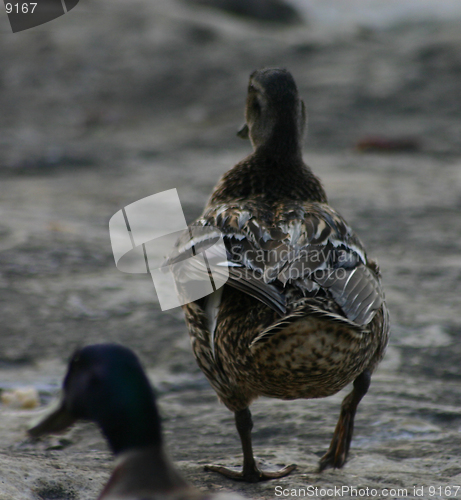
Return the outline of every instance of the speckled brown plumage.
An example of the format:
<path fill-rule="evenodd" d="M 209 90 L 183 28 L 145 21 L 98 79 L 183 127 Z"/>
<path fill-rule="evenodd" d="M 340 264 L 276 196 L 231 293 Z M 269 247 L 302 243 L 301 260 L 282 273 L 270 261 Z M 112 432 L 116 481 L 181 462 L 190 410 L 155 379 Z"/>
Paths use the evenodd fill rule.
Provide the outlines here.
<path fill-rule="evenodd" d="M 249 136 L 256 150 L 222 177 L 196 225 L 216 227 L 223 233 L 230 265 L 228 283 L 210 296 L 184 306 L 194 353 L 200 366 L 222 401 L 235 414 L 244 454 L 244 468 L 240 473 L 221 467 L 209 468 L 236 479 L 255 481 L 287 475 L 295 466 L 289 466 L 276 473 L 260 471 L 253 458 L 250 433 L 252 426 L 249 404 L 259 396 L 287 399 L 327 397 L 355 381 L 353 391 L 345 398 L 336 430 L 329 450 L 320 462 L 320 468 L 340 467 L 345 463 L 352 435 L 354 414 L 358 404 L 368 388 L 370 376 L 384 354 L 389 332 L 388 316 L 377 265 L 367 258 L 362 243 L 338 213 L 328 206 L 326 195 L 320 182 L 302 160 L 301 145 L 304 123 L 304 107 L 291 74 L 284 70 L 273 69 L 254 72 L 250 78 L 246 110 L 246 124 L 241 134 Z"/>

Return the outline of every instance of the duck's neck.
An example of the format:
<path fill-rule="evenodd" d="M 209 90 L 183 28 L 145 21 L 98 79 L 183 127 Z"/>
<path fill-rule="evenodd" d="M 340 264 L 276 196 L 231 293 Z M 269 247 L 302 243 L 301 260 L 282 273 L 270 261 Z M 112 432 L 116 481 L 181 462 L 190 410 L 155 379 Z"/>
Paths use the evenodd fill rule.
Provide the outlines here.
<path fill-rule="evenodd" d="M 291 116 L 278 119 L 270 134 L 263 143 L 255 146 L 255 154 L 264 158 L 271 158 L 277 161 L 278 164 L 282 163 L 286 163 L 290 165 L 294 165 L 298 163 L 302 163 L 302 136 L 294 120 Z"/>
<path fill-rule="evenodd" d="M 98 500 L 109 498 L 147 498 L 146 494 L 149 492 L 148 498 L 196 498 L 193 490 L 175 468 L 161 447 L 151 446 L 151 447 L 129 451 L 121 455 L 113 472 Z"/>
<path fill-rule="evenodd" d="M 269 203 L 275 203 L 281 200 L 289 200 L 305 202 L 314 202 L 327 203 L 327 197 L 320 181 L 303 162 L 301 148 L 297 141 L 290 142 L 286 140 L 282 145 L 275 141 L 269 141 L 262 145 L 257 147 L 253 153 L 224 175 L 213 194 L 209 203 L 211 205 L 230 202 L 236 199 L 247 199 L 253 197 L 260 197 Z"/>
<path fill-rule="evenodd" d="M 97 422 L 108 441 L 110 447 L 115 455 L 137 448 L 153 446 L 162 447 L 162 442 L 160 420 L 156 408 L 146 402 L 146 404 L 127 411 L 114 411 L 109 418 L 101 419 Z"/>

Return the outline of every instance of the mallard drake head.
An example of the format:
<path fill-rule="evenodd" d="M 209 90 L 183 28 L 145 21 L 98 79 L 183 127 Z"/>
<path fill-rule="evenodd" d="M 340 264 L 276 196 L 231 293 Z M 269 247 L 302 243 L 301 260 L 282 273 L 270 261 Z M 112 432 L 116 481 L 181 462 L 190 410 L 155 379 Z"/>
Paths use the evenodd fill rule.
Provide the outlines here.
<path fill-rule="evenodd" d="M 255 150 L 262 147 L 269 147 L 274 148 L 278 143 L 282 145 L 285 152 L 289 150 L 288 146 L 293 145 L 296 150 L 300 150 L 304 133 L 306 118 L 304 102 L 299 98 L 296 84 L 290 72 L 284 69 L 274 68 L 269 68 L 255 71 L 250 75 L 245 112 L 245 123 L 238 133 L 238 137 L 250 139 Z"/>
<path fill-rule="evenodd" d="M 76 351 L 69 362 L 68 370 L 63 383 L 63 396 L 58 409 L 28 431 L 32 437 L 63 431 L 77 420 L 81 419 L 93 421 L 99 425 L 114 452 L 121 455 L 113 472 L 98 499 L 103 500 L 125 499 L 130 500 L 136 499 L 205 500 L 242 500 L 239 496 L 215 495 L 200 492 L 188 483 L 171 463 L 162 445 L 160 418 L 156 406 L 155 396 L 148 379 L 137 357 L 131 350 L 117 344 L 100 344 L 85 347 Z"/>
<path fill-rule="evenodd" d="M 62 431 L 80 419 L 93 421 L 99 425 L 114 453 L 118 454 L 129 449 L 162 444 L 160 419 L 156 405 L 154 393 L 137 357 L 132 351 L 120 345 L 112 344 L 98 344 L 85 347 L 76 351 L 71 358 L 63 384 L 63 395 L 59 408 L 36 426 L 28 431 L 34 438 L 44 434 Z"/>

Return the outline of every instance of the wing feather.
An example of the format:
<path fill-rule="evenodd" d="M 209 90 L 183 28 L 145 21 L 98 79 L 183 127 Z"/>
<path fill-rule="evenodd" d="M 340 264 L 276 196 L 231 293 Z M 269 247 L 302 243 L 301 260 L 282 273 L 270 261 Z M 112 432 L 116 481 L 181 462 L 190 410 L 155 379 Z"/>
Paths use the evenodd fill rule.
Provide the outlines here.
<path fill-rule="evenodd" d="M 338 213 L 325 204 L 284 202 L 275 207 L 266 205 L 260 200 L 248 200 L 209 208 L 197 224 L 204 226 L 213 226 L 223 233 L 229 267 L 229 285 L 260 300 L 281 315 L 287 314 L 286 298 L 294 288 L 307 297 L 314 297 L 323 294 L 332 298 L 344 313 L 343 320 L 363 327 L 369 323 L 384 300 L 378 275 L 372 262 L 369 264 L 362 244 Z M 288 313 L 283 322 L 293 317 Z M 206 246 L 206 238 L 198 244 Z M 319 314 L 318 306 L 313 312 Z M 328 315 L 332 311 L 324 311 Z"/>

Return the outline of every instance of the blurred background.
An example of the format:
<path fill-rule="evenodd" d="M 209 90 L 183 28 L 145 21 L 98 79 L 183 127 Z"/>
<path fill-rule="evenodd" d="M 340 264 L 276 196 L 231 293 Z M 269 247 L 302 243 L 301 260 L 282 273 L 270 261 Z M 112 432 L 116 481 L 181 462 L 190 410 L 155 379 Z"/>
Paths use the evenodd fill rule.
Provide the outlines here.
<path fill-rule="evenodd" d="M 230 413 L 219 404 L 193 359 L 181 311 L 161 312 L 150 276 L 122 274 L 116 269 L 110 247 L 108 220 L 125 205 L 163 190 L 177 188 L 188 222 L 198 216 L 218 178 L 252 149 L 235 135 L 242 122 L 248 76 L 254 69 L 273 65 L 291 70 L 309 114 L 304 158 L 324 184 L 332 204 L 361 236 L 370 256 L 379 258 L 392 321 L 392 338 L 388 353 L 372 384 L 373 390 L 361 406 L 350 469 L 315 476 L 315 463 L 327 446 L 343 395 L 316 402 L 259 402 L 253 411 L 261 425 L 254 442 L 262 455 L 299 463 L 301 472 L 289 480 L 304 484 L 309 479 L 334 484 L 350 484 L 352 472 L 365 486 L 460 482 L 461 418 L 460 362 L 461 306 L 461 2 L 455 0 L 81 0 L 73 10 L 55 21 L 20 33 L 10 34 L 6 14 L 0 13 L 0 383 L 2 395 L 26 386 L 37 391 L 36 405 L 42 406 L 56 395 L 66 360 L 76 346 L 102 341 L 119 341 L 133 348 L 141 356 L 159 390 L 172 454 L 197 484 L 215 489 L 235 489 L 231 483 L 203 472 L 197 461 L 225 460 L 240 453 Z M 31 413 L 8 396 L 0 406 L 0 437 L 6 444 L 1 454 L 0 499 L 93 498 L 111 468 L 110 457 L 100 436 L 87 427 L 78 428 L 65 442 L 47 441 L 38 447 L 24 440 L 24 430 Z M 255 498 L 273 498 L 273 485 L 237 485 L 241 492 Z M 72 474 L 49 470 L 46 459 Z M 196 423 L 206 414 L 206 426 Z"/>

